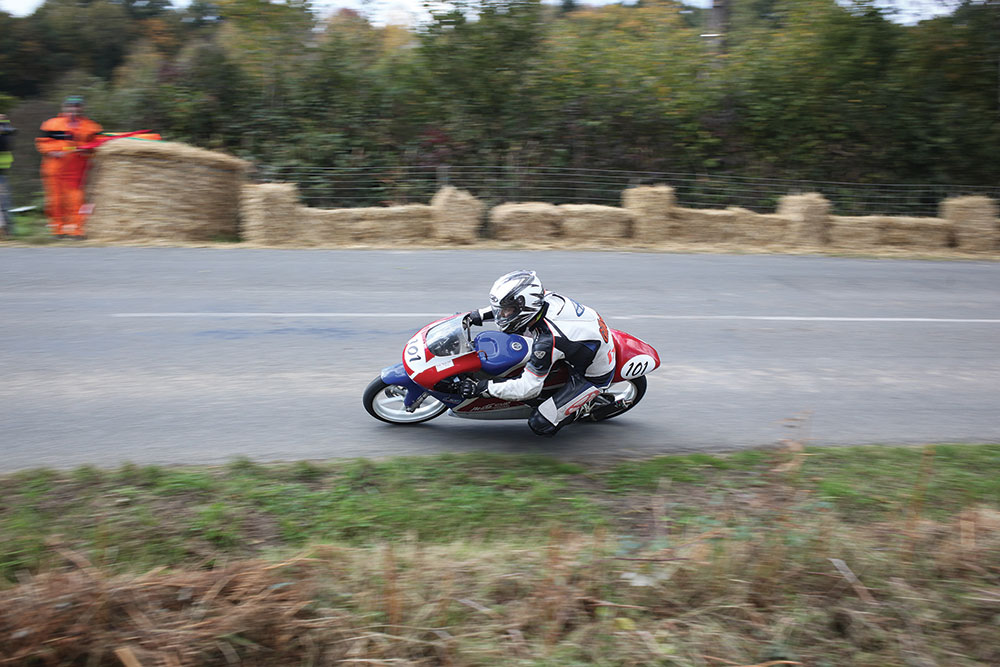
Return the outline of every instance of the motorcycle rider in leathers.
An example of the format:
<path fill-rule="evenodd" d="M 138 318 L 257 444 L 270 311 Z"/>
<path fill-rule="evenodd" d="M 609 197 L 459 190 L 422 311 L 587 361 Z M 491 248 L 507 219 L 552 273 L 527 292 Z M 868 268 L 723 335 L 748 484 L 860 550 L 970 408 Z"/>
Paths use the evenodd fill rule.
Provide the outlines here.
<path fill-rule="evenodd" d="M 514 401 L 529 400 L 539 395 L 546 378 L 557 361 L 564 360 L 569 368 L 569 378 L 564 386 L 537 407 L 529 417 L 528 425 L 537 435 L 552 436 L 563 426 L 572 421 L 612 383 L 616 367 L 615 346 L 607 326 L 596 311 L 562 295 L 545 291 L 534 271 L 518 270 L 499 277 L 490 291 L 490 307 L 468 313 L 466 317 L 470 324 L 481 325 L 484 320 L 494 320 L 501 332 L 531 336 L 531 346 L 527 365 L 520 376 L 508 379 L 475 380 L 465 377 L 460 386 L 461 396 L 467 399 L 484 396 Z"/>

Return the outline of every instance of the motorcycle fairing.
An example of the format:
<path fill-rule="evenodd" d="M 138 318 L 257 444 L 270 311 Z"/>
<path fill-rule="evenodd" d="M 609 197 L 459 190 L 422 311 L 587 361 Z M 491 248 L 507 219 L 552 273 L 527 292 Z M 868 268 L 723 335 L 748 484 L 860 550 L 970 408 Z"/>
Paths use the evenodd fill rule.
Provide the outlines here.
<path fill-rule="evenodd" d="M 657 352 L 651 345 L 632 335 L 615 329 L 610 329 L 611 334 L 614 341 L 617 360 L 613 383 L 637 378 L 658 368 L 661 363 Z"/>
<path fill-rule="evenodd" d="M 430 390 L 441 380 L 457 374 L 474 372 L 480 370 L 480 359 L 476 351 L 470 348 L 460 316 L 454 315 L 434 322 L 426 326 L 416 333 L 405 345 L 402 358 L 404 369 L 416 384 Z"/>
<path fill-rule="evenodd" d="M 381 369 L 381 379 L 388 385 L 397 385 L 406 388 L 407 392 L 404 398 L 404 405 L 410 408 L 423 394 L 428 394 L 441 401 L 450 407 L 456 407 L 464 403 L 472 403 L 479 399 L 468 401 L 454 395 L 435 391 L 431 391 L 413 381 L 408 374 L 404 364 L 400 363 Z"/>
<path fill-rule="evenodd" d="M 382 381 L 391 386 L 396 385 L 402 386 L 406 388 L 407 392 L 404 398 L 404 405 L 408 407 L 412 406 L 426 391 L 426 389 L 415 383 L 407 373 L 403 363 L 399 363 L 385 368 L 380 373 Z"/>

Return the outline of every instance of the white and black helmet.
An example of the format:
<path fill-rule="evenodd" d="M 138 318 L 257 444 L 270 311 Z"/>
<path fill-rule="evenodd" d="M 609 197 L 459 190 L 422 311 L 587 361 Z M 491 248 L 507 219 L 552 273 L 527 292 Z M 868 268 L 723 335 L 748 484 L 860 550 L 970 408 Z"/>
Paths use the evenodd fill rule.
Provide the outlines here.
<path fill-rule="evenodd" d="M 544 289 L 535 271 L 519 270 L 508 273 L 497 280 L 490 291 L 490 303 L 498 328 L 507 333 L 517 333 L 523 331 L 541 311 L 544 305 Z"/>

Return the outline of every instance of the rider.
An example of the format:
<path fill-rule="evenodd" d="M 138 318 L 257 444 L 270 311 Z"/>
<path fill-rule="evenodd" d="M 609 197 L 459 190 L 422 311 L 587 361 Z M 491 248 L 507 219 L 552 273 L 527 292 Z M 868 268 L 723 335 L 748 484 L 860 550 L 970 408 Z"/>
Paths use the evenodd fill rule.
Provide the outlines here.
<path fill-rule="evenodd" d="M 570 373 L 566 384 L 534 410 L 527 423 L 537 435 L 552 436 L 563 426 L 574 420 L 579 410 L 589 404 L 611 384 L 616 366 L 615 347 L 607 326 L 596 311 L 562 295 L 545 291 L 535 271 L 517 270 L 500 277 L 490 291 L 490 307 L 468 313 L 465 318 L 472 324 L 481 325 L 484 320 L 493 319 L 503 332 L 511 334 L 531 334 L 532 340 L 529 360 L 525 369 L 519 377 L 507 379 L 475 380 L 466 377 L 461 384 L 461 395 L 466 399 L 483 396 L 515 401 L 522 401 L 538 396 L 548 375 L 557 361 L 564 360 L 569 367 Z"/>

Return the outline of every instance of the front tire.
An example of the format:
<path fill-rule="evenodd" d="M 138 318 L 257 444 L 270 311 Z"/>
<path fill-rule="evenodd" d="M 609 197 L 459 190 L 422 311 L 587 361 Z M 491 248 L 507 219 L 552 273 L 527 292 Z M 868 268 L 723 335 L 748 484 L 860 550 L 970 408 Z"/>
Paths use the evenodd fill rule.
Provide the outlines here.
<path fill-rule="evenodd" d="M 379 377 L 371 382 L 365 390 L 363 396 L 363 403 L 366 410 L 370 415 L 379 420 L 390 424 L 410 425 L 425 422 L 435 418 L 446 412 L 449 407 L 431 396 L 426 396 L 419 406 L 412 412 L 406 411 L 403 400 L 408 390 L 403 385 L 389 385 Z"/>
<path fill-rule="evenodd" d="M 614 403 L 594 409 L 588 417 L 593 421 L 602 421 L 619 416 L 631 409 L 643 398 L 647 388 L 647 381 L 644 375 L 636 378 L 612 384 L 599 398 L 605 397 L 609 394 L 615 398 Z"/>

